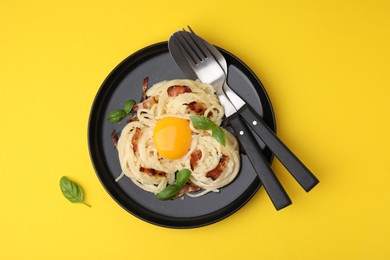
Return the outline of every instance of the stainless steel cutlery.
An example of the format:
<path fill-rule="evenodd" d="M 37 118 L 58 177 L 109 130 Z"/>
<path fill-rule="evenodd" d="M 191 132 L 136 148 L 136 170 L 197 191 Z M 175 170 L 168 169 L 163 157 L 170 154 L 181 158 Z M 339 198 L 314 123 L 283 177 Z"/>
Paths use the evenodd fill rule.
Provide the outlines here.
<path fill-rule="evenodd" d="M 240 97 L 229 87 L 226 81 L 228 70 L 226 61 L 221 53 L 212 45 L 198 36 L 189 27 L 190 33 L 184 30 L 176 32 L 171 36 L 168 42 L 169 52 L 177 64 L 188 77 L 194 78 L 194 76 L 203 82 L 213 85 L 219 98 L 221 103 L 225 110 L 225 115 L 229 123 L 246 152 L 247 156 L 258 175 L 274 205 L 277 210 L 281 209 L 291 204 L 291 200 L 276 177 L 273 171 L 264 156 L 262 150 L 249 129 L 249 127 L 254 131 L 275 155 L 294 177 L 301 186 L 307 191 L 311 190 L 319 181 L 310 171 L 287 147 L 266 124 L 258 114 Z"/>

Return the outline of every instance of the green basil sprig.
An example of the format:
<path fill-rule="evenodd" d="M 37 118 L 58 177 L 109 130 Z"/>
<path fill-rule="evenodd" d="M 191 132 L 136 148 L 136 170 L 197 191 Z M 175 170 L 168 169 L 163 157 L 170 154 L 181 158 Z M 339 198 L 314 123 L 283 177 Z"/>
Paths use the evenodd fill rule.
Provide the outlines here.
<path fill-rule="evenodd" d="M 185 187 L 184 186 L 187 182 L 188 181 L 191 174 L 191 172 L 190 170 L 185 168 L 185 169 L 180 170 L 176 175 L 176 184 L 181 187 Z"/>
<path fill-rule="evenodd" d="M 62 192 L 65 197 L 66 198 L 73 203 L 82 203 L 87 206 L 90 207 L 92 206 L 83 201 L 83 191 L 81 187 L 76 183 L 70 180 L 65 176 L 63 176 L 60 180 L 60 187 Z"/>
<path fill-rule="evenodd" d="M 133 100 L 129 100 L 125 103 L 124 107 L 124 111 L 127 113 L 125 114 L 129 114 L 133 108 L 134 104 L 135 106 L 135 101 Z"/>
<path fill-rule="evenodd" d="M 112 123 L 117 123 L 121 121 L 124 117 L 126 117 L 127 114 L 126 113 L 124 110 L 115 110 L 111 112 L 110 113 L 108 117 L 108 120 Z"/>
<path fill-rule="evenodd" d="M 157 199 L 162 200 L 166 200 L 170 199 L 179 193 L 182 188 L 182 187 L 178 186 L 180 185 L 174 184 L 170 184 L 172 185 L 169 185 L 161 191 L 155 195 Z"/>
<path fill-rule="evenodd" d="M 194 116 L 190 116 L 190 119 L 192 123 L 196 128 L 204 130 L 211 130 L 212 132 L 212 137 L 218 141 L 218 142 L 224 146 L 225 146 L 226 142 L 226 140 L 225 133 L 221 127 L 216 124 L 210 119 L 204 116 L 192 115 Z"/>
<path fill-rule="evenodd" d="M 212 137 L 218 141 L 218 142 L 224 146 L 225 146 L 226 142 L 225 132 L 223 131 L 221 127 L 217 127 L 212 130 Z"/>
<path fill-rule="evenodd" d="M 117 123 L 119 122 L 129 114 L 132 110 L 134 105 L 135 105 L 135 101 L 133 100 L 129 100 L 125 103 L 124 108 L 125 109 L 116 109 L 109 113 L 108 118 L 107 118 L 110 123 Z"/>
<path fill-rule="evenodd" d="M 157 199 L 162 200 L 168 200 L 172 198 L 180 192 L 189 179 L 191 172 L 189 169 L 183 169 L 179 171 L 178 171 L 176 175 L 176 182 L 175 184 L 171 184 L 155 195 Z"/>

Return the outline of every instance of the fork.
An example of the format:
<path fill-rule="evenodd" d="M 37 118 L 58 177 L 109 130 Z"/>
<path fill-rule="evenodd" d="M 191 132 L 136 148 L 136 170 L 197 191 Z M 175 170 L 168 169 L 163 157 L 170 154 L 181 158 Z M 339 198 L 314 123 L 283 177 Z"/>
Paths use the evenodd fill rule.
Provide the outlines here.
<path fill-rule="evenodd" d="M 275 155 L 291 174 L 306 192 L 310 191 L 313 187 L 319 183 L 319 181 L 311 172 L 293 153 L 277 136 L 266 124 L 260 116 L 228 86 L 227 81 L 224 82 L 223 89 L 227 96 L 244 120 L 249 125 L 253 125 L 252 129 Z M 216 60 L 219 64 L 227 76 L 227 63 L 220 51 L 215 47 L 195 34 L 193 30 L 188 25 L 188 29 L 195 36 L 192 38 L 196 39 L 198 44 L 203 44 Z"/>
<path fill-rule="evenodd" d="M 210 52 L 198 42 L 194 35 L 185 31 L 178 31 L 171 36 L 168 43 L 170 52 L 173 58 L 187 76 L 195 74 L 202 82 L 210 84 L 215 88 L 218 97 L 225 111 L 225 116 L 232 127 L 236 135 L 246 152 L 248 159 L 254 168 L 273 204 L 278 211 L 292 203 L 286 192 L 275 175 L 256 140 L 252 134 L 248 127 L 238 114 L 236 109 L 226 96 L 223 90 L 223 86 L 226 80 L 226 74 Z"/>

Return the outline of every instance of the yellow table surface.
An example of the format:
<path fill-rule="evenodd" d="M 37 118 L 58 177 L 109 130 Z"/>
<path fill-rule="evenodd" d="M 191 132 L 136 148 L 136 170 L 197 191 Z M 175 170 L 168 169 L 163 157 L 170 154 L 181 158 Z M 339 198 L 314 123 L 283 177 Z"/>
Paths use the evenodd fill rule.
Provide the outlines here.
<path fill-rule="evenodd" d="M 390 177 L 389 155 L 390 139 L 390 18 L 388 1 L 175 1 L 6 1 L 0 3 L 0 153 L 0 200 L 0 259 L 389 259 L 390 215 L 389 191 Z M 118 63 L 137 50 L 154 43 L 164 41 L 174 32 L 188 25 L 209 41 L 233 53 L 245 62 L 262 80 L 274 106 L 279 136 L 307 165 L 322 182 L 310 192 L 305 193 L 277 160 L 272 166 L 293 201 L 291 206 L 277 213 L 262 187 L 240 211 L 217 223 L 201 228 L 180 230 L 159 227 L 142 221 L 122 209 L 109 195 L 98 180 L 89 157 L 87 138 L 88 117 L 93 100 L 103 80 Z M 85 199 L 92 207 L 71 203 L 63 197 L 59 188 L 59 179 L 65 175 L 78 182 L 85 189 Z"/>

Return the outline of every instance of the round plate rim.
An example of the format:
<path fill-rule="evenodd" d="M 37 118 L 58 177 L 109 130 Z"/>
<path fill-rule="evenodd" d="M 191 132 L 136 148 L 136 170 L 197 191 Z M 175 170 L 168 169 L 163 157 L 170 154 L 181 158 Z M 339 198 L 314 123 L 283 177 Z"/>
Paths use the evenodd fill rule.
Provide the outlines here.
<path fill-rule="evenodd" d="M 196 228 L 212 224 L 226 218 L 234 213 L 244 206 L 254 195 L 261 186 L 260 182 L 257 184 L 254 181 L 247 189 L 254 185 L 258 185 L 248 197 L 241 201 L 238 206 L 224 214 L 215 217 L 204 215 L 202 219 L 204 221 L 189 222 L 185 219 L 178 217 L 169 217 L 170 221 L 167 222 L 153 216 L 145 217 L 140 213 L 130 209 L 125 206 L 117 194 L 113 193 L 111 189 L 104 180 L 99 171 L 95 157 L 94 146 L 92 138 L 94 135 L 92 127 L 94 120 L 98 120 L 93 116 L 97 113 L 96 111 L 99 107 L 99 100 L 102 99 L 101 95 L 109 82 L 122 67 L 128 63 L 135 63 L 145 55 L 152 55 L 159 52 L 168 51 L 168 45 L 167 41 L 163 41 L 146 46 L 131 54 L 119 63 L 106 77 L 99 88 L 92 103 L 88 121 L 88 146 L 90 158 L 95 172 L 100 182 L 108 194 L 113 198 L 115 202 L 132 215 L 148 223 L 167 228 L 176 228 L 180 229 L 185 228 Z M 271 101 L 263 85 L 260 80 L 252 70 L 243 62 L 233 54 L 220 47 L 216 46 L 224 55 L 228 55 L 246 69 L 246 73 L 251 74 L 252 78 L 257 82 L 256 86 L 260 86 L 260 90 L 256 90 L 257 94 L 262 91 L 269 107 L 269 114 L 272 120 L 271 128 L 276 132 L 276 123 L 275 116 Z M 141 206 L 143 205 L 138 205 L 138 211 L 149 211 Z M 274 156 L 272 152 L 268 159 L 270 163 L 272 163 Z M 224 211 L 229 205 L 227 206 L 217 211 Z M 161 215 L 159 214 L 149 212 L 149 215 Z M 234 200 L 236 201 L 240 200 L 240 196 Z M 208 217 L 212 217 L 208 221 Z"/>

